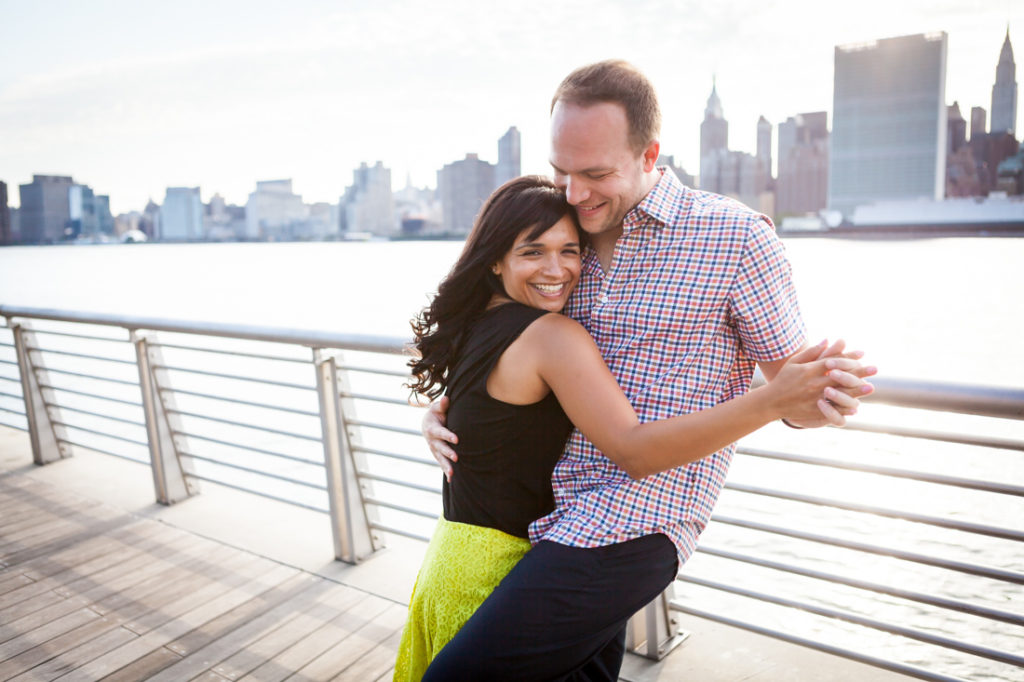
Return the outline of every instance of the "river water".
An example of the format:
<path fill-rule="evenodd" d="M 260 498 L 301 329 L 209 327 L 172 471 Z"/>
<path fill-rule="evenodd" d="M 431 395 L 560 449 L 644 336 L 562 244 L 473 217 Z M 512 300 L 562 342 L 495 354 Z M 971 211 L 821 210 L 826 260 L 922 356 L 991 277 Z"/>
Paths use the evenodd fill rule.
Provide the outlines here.
<path fill-rule="evenodd" d="M 342 243 L 163 244 L 0 248 L 0 304 L 406 336 L 409 318 L 423 305 L 462 247 L 456 242 L 366 242 Z M 1019 388 L 1024 386 L 1024 239 L 952 239 L 865 241 L 804 238 L 785 241 L 812 341 L 841 336 L 864 350 L 883 375 Z M 789 488 L 815 495 L 834 494 L 857 502 L 1017 529 L 1024 527 L 1024 506 L 1018 500 L 847 472 L 808 472 L 811 468 L 738 457 L 729 480 L 739 484 Z M 1021 572 L 1024 562 L 1019 543 L 966 537 L 906 522 L 880 519 L 865 528 L 863 516 L 760 497 L 726 490 L 716 513 L 792 525 L 823 534 L 848 533 L 867 541 Z M 1021 587 L 958 575 L 838 549 L 827 549 L 714 523 L 701 542 L 705 546 L 753 555 L 770 548 L 774 557 L 799 559 L 821 570 L 925 592 L 934 592 L 1017 613 L 1024 611 Z M 745 441 L 746 445 L 1024 484 L 1024 457 L 1018 452 L 927 443 L 846 431 L 792 432 L 771 426 Z M 762 569 L 699 554 L 686 566 L 686 573 L 756 589 L 770 579 L 776 593 L 903 623 L 916 628 L 1007 651 L 1024 651 L 1021 628 L 877 597 L 867 606 L 849 591 L 833 586 L 810 587 Z M 802 634 L 819 634 L 826 628 L 836 644 L 973 680 L 1021 680 L 1022 670 L 829 621 L 769 608 L 760 619 L 764 625 Z M 933 427 L 951 425 L 1024 439 L 1021 425 L 864 407 L 863 416 Z M 679 597 L 700 609 L 726 613 L 748 609 L 744 602 L 697 586 L 683 585 Z"/>

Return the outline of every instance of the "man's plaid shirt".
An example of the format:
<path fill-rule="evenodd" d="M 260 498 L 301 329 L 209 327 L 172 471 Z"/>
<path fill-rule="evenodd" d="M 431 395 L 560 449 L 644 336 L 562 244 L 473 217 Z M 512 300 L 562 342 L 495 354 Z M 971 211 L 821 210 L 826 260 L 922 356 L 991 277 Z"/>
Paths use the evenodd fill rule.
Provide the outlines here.
<path fill-rule="evenodd" d="M 671 171 L 662 171 L 662 178 L 643 200 L 626 215 L 609 272 L 604 273 L 593 249 L 585 252 L 581 280 L 564 311 L 586 327 L 642 422 L 698 411 L 740 395 L 748 389 L 756 363 L 788 357 L 805 343 L 805 332 L 783 247 L 767 218 L 728 198 L 684 187 Z M 552 476 L 555 511 L 531 524 L 531 541 L 547 540 L 578 547 L 604 546 L 661 531 L 673 541 L 683 562 L 693 552 L 723 485 L 735 446 L 683 467 L 634 482 L 575 429 Z"/>

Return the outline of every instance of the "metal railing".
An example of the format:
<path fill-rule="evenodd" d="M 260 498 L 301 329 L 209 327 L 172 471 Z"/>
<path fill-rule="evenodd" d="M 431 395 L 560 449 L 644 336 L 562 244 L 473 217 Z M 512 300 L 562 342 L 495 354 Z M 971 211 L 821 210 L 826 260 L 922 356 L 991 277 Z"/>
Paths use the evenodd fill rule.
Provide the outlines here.
<path fill-rule="evenodd" d="M 979 671 L 995 679 L 1013 679 L 1024 670 L 1024 551 L 1024 437 L 1024 391 L 879 378 L 873 403 L 892 405 L 888 424 L 857 420 L 844 430 L 792 431 L 771 427 L 741 443 L 731 475 L 701 544 L 673 587 L 633 621 L 632 644 L 649 657 L 660 658 L 680 639 L 674 613 L 688 613 L 927 680 L 961 680 Z M 419 434 L 420 409 L 408 405 L 402 339 L 382 337 L 0 306 L 7 330 L 0 330 L 0 423 L 30 431 L 34 462 L 44 465 L 84 448 L 150 465 L 156 499 L 168 505 L 197 493 L 205 481 L 323 512 L 330 515 L 336 558 L 354 563 L 382 547 L 387 533 L 426 540 L 440 509 L 440 476 Z"/>

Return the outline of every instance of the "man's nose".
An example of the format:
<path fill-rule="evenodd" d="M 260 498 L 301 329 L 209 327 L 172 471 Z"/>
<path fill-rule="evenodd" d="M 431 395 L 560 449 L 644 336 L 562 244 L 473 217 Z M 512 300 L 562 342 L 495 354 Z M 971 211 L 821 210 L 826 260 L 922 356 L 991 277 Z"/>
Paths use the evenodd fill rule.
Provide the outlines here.
<path fill-rule="evenodd" d="M 584 182 L 578 179 L 566 178 L 565 191 L 568 203 L 575 206 L 583 202 L 589 195 L 589 191 Z"/>

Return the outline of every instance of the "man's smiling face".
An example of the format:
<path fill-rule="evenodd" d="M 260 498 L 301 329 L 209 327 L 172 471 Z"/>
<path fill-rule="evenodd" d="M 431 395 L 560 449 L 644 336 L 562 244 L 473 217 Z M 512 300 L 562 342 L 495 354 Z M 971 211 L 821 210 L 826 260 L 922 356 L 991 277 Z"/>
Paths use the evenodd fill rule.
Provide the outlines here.
<path fill-rule="evenodd" d="M 640 153 L 630 143 L 628 122 L 625 110 L 621 104 L 605 102 L 588 105 L 581 105 L 559 101 L 554 106 L 551 119 L 551 161 L 556 185 L 565 190 L 569 203 L 574 206 L 582 229 L 594 235 L 620 232 L 625 214 L 640 201 L 649 189 L 645 182 L 645 171 L 653 168 L 658 146 L 655 141 Z"/>

